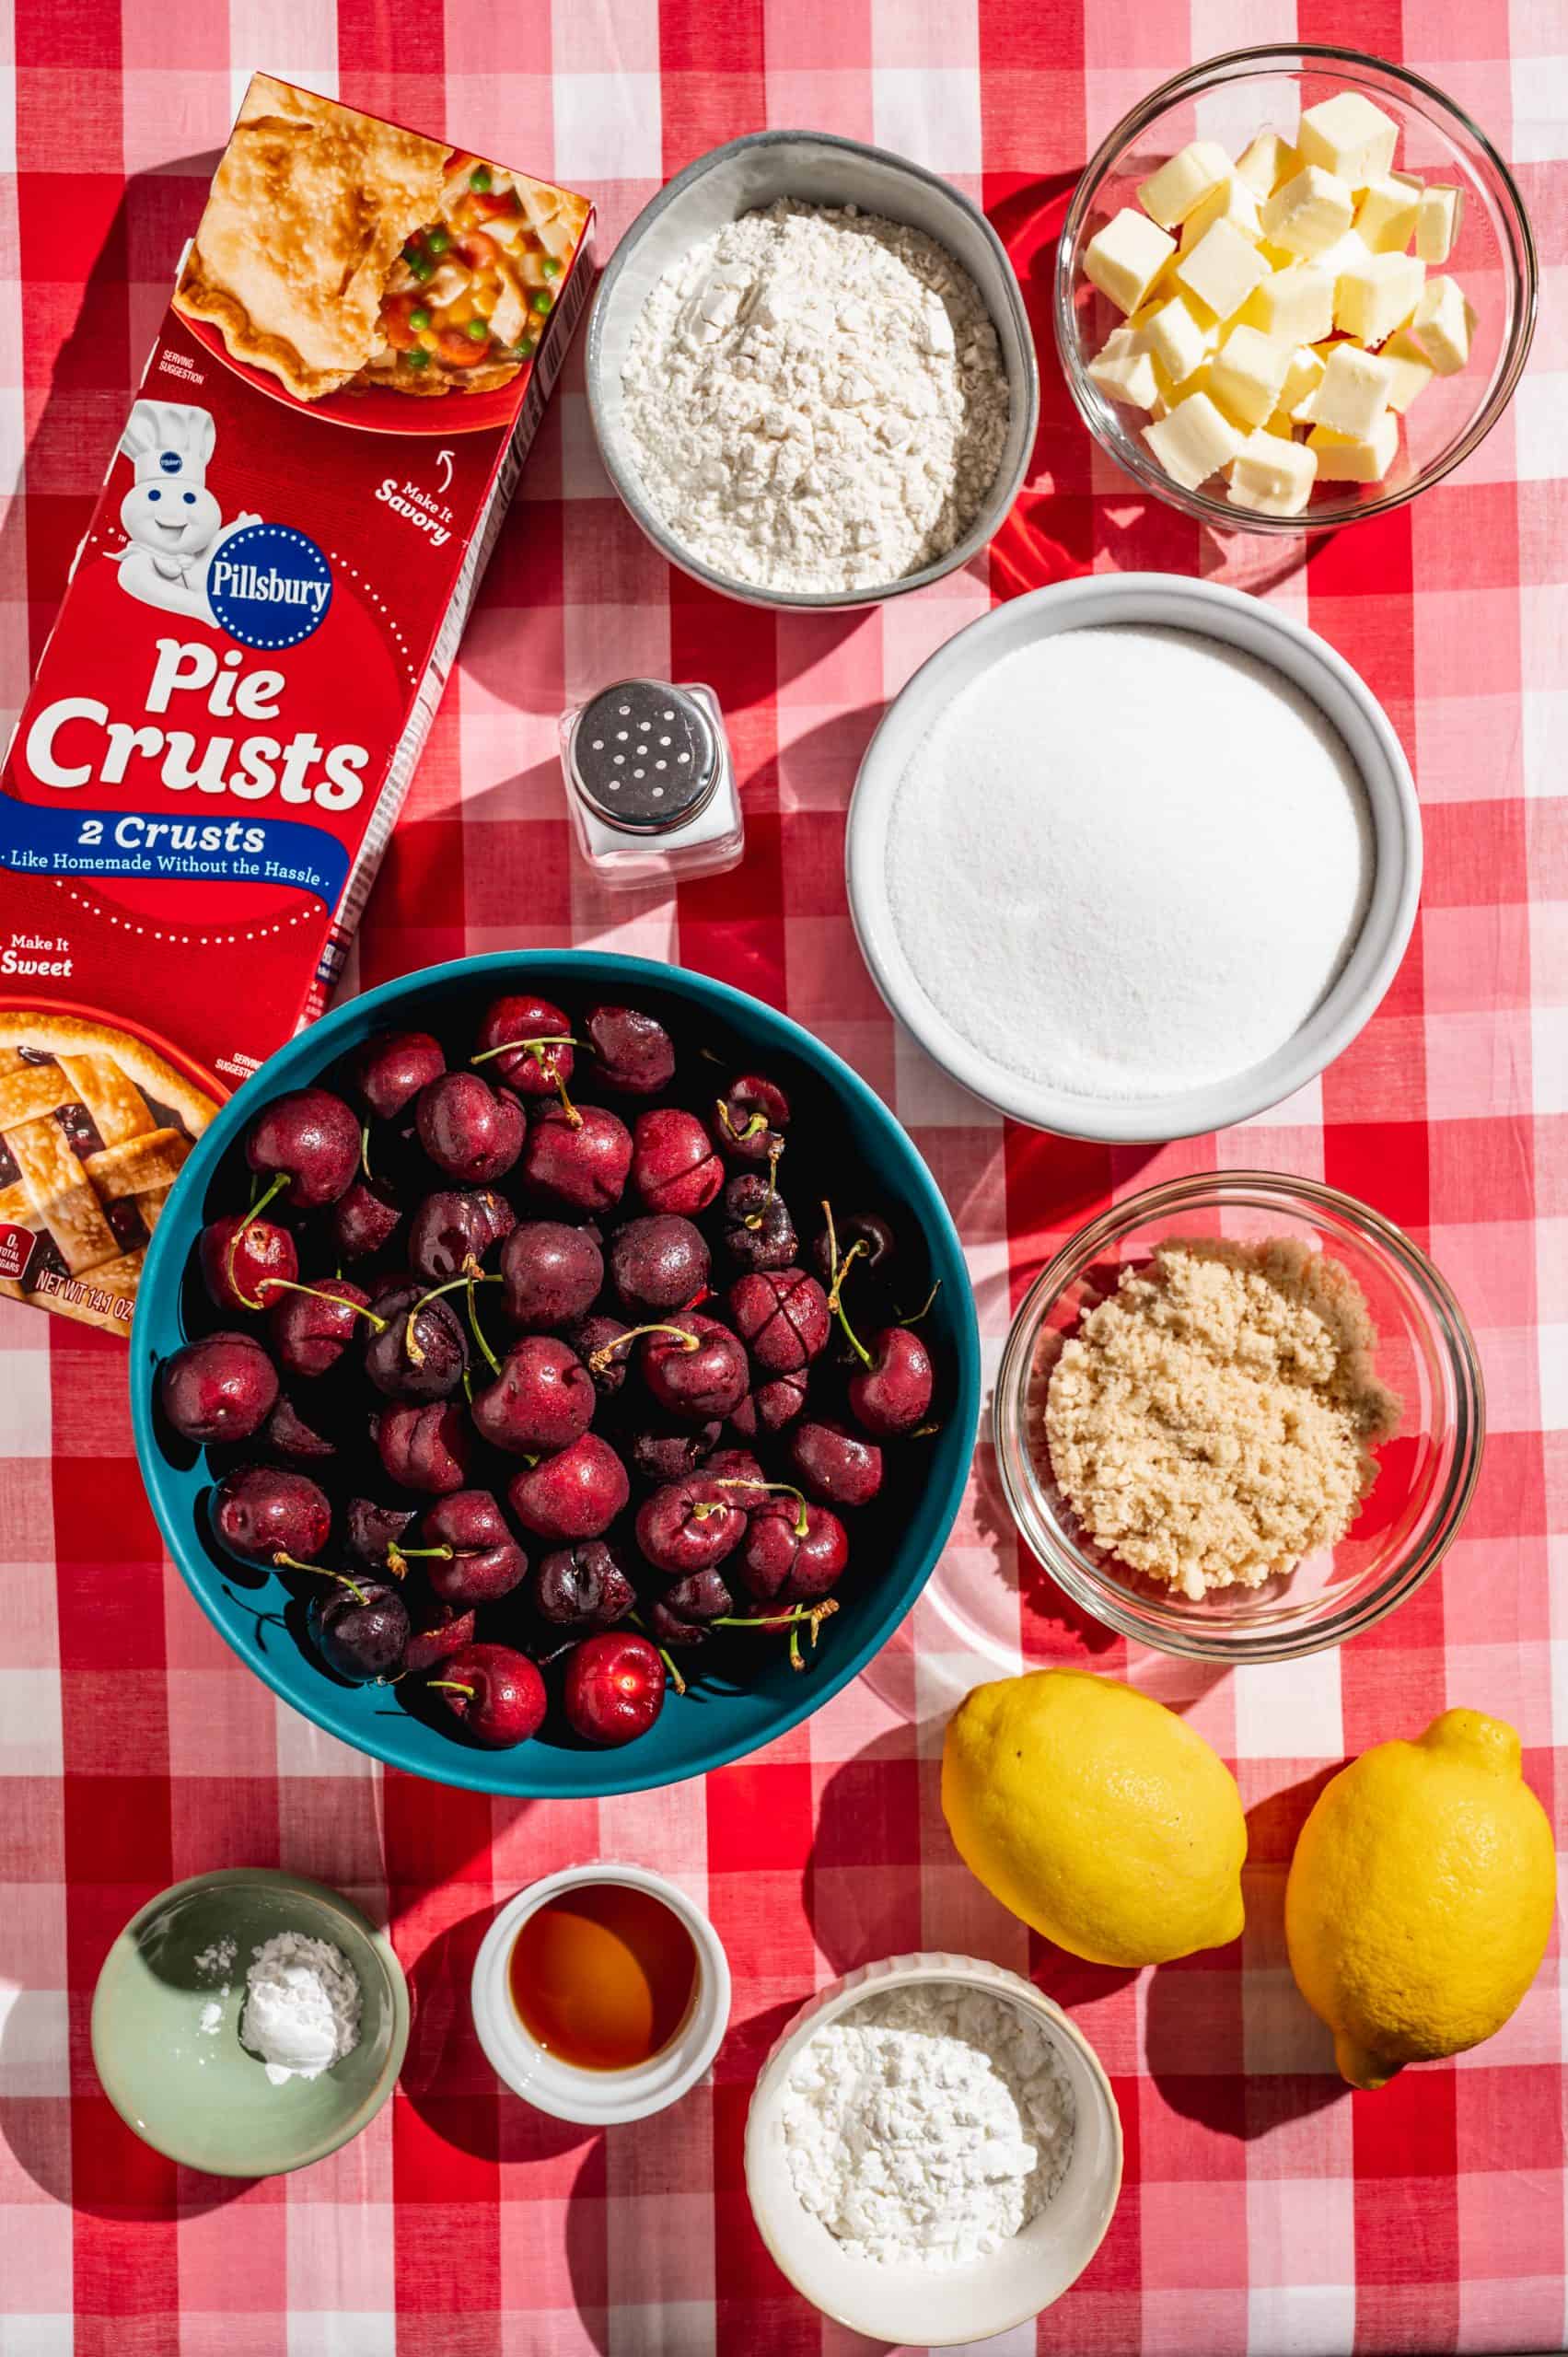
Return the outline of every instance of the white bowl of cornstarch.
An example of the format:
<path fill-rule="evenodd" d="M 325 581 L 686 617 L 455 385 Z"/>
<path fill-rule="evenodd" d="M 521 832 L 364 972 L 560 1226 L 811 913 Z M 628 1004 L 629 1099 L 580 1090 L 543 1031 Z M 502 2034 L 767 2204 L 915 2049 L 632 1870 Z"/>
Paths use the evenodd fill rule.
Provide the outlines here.
<path fill-rule="evenodd" d="M 882 1959 L 833 1982 L 801 2009 L 774 2043 L 751 2096 L 745 2142 L 746 2187 L 761 2235 L 780 2269 L 801 2293 L 843 2328 L 884 2342 L 937 2348 L 977 2341 L 1023 2324 L 1062 2296 L 1088 2265 L 1113 2216 L 1122 2176 L 1122 2137 L 1115 2099 L 1095 2051 L 1063 2010 L 1025 1980 L 985 1960 L 933 1952 Z"/>
<path fill-rule="evenodd" d="M 1023 1124 L 1112 1144 L 1195 1135 L 1251 1120 L 1302 1090 L 1357 1037 L 1388 988 L 1411 938 L 1422 877 L 1422 821 L 1408 762 L 1388 719 L 1364 681 L 1322 639 L 1276 609 L 1220 586 L 1159 574 L 1077 579 L 1015 599 L 969 626 L 927 661 L 890 706 L 865 755 L 851 807 L 846 847 L 850 902 L 860 946 L 885 1001 L 936 1062 L 973 1095 Z"/>

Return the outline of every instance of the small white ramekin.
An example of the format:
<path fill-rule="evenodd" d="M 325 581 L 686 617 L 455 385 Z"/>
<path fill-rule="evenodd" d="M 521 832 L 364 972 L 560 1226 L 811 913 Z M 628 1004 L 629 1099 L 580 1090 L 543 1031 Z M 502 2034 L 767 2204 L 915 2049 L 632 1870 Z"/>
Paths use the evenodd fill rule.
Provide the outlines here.
<path fill-rule="evenodd" d="M 1104 2237 L 1116 2206 L 1122 2175 L 1122 2134 L 1115 2097 L 1094 2049 L 1062 2009 L 1025 1980 L 985 1960 L 935 1952 L 891 1957 L 865 1966 L 831 1984 L 799 2011 L 773 2045 L 749 2103 L 745 2146 L 746 2186 L 759 2231 L 777 2265 L 802 2295 L 846 2329 L 887 2342 L 937 2348 L 977 2341 L 1020 2325 L 1062 2297 L 1086 2267 Z M 972 1987 L 1012 2003 L 1046 2028 L 1067 2075 L 1077 2107 L 1074 2148 L 1064 2180 L 1053 2200 L 1020 2234 L 992 2254 L 960 2266 L 893 2265 L 853 2258 L 798 2200 L 790 2175 L 779 2106 L 784 2084 L 806 2040 L 866 1996 L 923 1982 Z"/>
<path fill-rule="evenodd" d="M 634 1864 L 598 1861 L 573 1865 L 528 1885 L 500 1909 L 479 1951 L 471 1980 L 471 2007 L 481 2044 L 496 2074 L 523 2099 L 552 2117 L 603 2128 L 639 2119 L 665 2109 L 689 2092 L 711 2066 L 726 2031 L 731 2005 L 731 1980 L 726 1953 L 708 1918 L 677 1886 L 656 1872 Z M 685 2019 L 667 2047 L 643 2065 L 614 2071 L 582 2070 L 549 2053 L 527 2030 L 512 2000 L 508 1976 L 511 1949 L 523 1922 L 542 1904 L 570 1888 L 606 1882 L 643 1889 L 659 1899 L 675 1913 L 692 1937 L 698 1958 L 697 1982 Z"/>

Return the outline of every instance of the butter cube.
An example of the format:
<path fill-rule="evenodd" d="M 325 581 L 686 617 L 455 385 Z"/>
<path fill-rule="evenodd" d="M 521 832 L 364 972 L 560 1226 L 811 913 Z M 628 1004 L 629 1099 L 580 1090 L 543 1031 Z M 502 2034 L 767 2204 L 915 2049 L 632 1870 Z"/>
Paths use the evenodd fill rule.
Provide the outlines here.
<path fill-rule="evenodd" d="M 1334 308 L 1335 327 L 1368 345 L 1376 345 L 1411 319 L 1423 292 L 1426 266 L 1415 257 L 1400 253 L 1376 254 L 1342 272 L 1337 280 Z"/>
<path fill-rule="evenodd" d="M 1252 243 L 1228 220 L 1217 220 L 1195 247 L 1174 264 L 1174 276 L 1222 321 L 1231 319 L 1268 273 L 1269 266 Z"/>
<path fill-rule="evenodd" d="M 1363 193 L 1355 215 L 1354 228 L 1371 252 L 1403 252 L 1416 230 L 1423 195 L 1422 183 L 1411 176 L 1393 172 L 1388 179 L 1373 182 Z"/>
<path fill-rule="evenodd" d="M 1308 165 L 1272 194 L 1262 207 L 1261 221 L 1266 239 L 1295 255 L 1318 255 L 1333 246 L 1353 225 L 1354 207 L 1350 186 L 1341 178 L 1315 165 Z"/>
<path fill-rule="evenodd" d="M 1342 91 L 1303 112 L 1296 143 L 1304 162 L 1328 171 L 1355 190 L 1363 190 L 1389 174 L 1400 134 L 1399 124 L 1359 92 Z"/>
<path fill-rule="evenodd" d="M 1272 339 L 1244 324 L 1232 328 L 1212 365 L 1211 383 L 1214 399 L 1232 416 L 1252 428 L 1260 425 L 1278 403 L 1294 354 L 1289 343 Z"/>
<path fill-rule="evenodd" d="M 1092 239 L 1084 255 L 1083 268 L 1090 282 L 1126 315 L 1137 310 L 1146 298 L 1153 284 L 1176 250 L 1176 241 L 1132 207 L 1122 208 Z"/>
<path fill-rule="evenodd" d="M 1308 344 L 1294 349 L 1279 398 L 1281 409 L 1292 423 L 1310 422 L 1312 400 L 1325 374 L 1325 359 Z"/>
<path fill-rule="evenodd" d="M 1426 264 L 1439 265 L 1448 259 L 1462 221 L 1463 192 L 1459 187 L 1434 183 L 1422 190 L 1415 229 L 1416 255 Z"/>
<path fill-rule="evenodd" d="M 1325 338 L 1332 331 L 1336 282 L 1334 275 L 1316 262 L 1299 261 L 1276 272 L 1260 284 L 1249 298 L 1243 315 L 1245 321 L 1270 335 L 1295 343 L 1310 344 Z"/>
<path fill-rule="evenodd" d="M 1146 349 L 1126 350 L 1111 353 L 1109 345 L 1088 364 L 1086 373 L 1091 382 L 1109 398 L 1145 411 L 1152 409 L 1161 391 L 1153 361 Z"/>
<path fill-rule="evenodd" d="M 1366 353 L 1350 343 L 1338 343 L 1328 354 L 1323 377 L 1312 400 L 1312 422 L 1345 437 L 1364 438 L 1372 433 L 1385 414 L 1393 372 L 1380 356 Z"/>
<path fill-rule="evenodd" d="M 1227 497 L 1231 504 L 1256 513 L 1287 517 L 1301 512 L 1307 505 L 1318 470 L 1318 456 L 1310 447 L 1257 430 L 1249 436 L 1230 469 Z"/>
<path fill-rule="evenodd" d="M 1296 150 L 1276 132 L 1265 129 L 1256 135 L 1238 158 L 1235 168 L 1237 176 L 1248 184 L 1260 199 L 1268 197 L 1287 180 L 1295 176 L 1301 167 Z"/>
<path fill-rule="evenodd" d="M 1365 261 L 1370 257 L 1370 250 L 1353 226 L 1329 248 L 1313 258 L 1317 267 L 1325 271 L 1336 280 L 1346 271 Z"/>
<path fill-rule="evenodd" d="M 1405 413 L 1430 383 L 1434 373 L 1433 366 L 1411 334 L 1402 331 L 1388 339 L 1378 355 L 1393 372 L 1388 397 L 1389 409 Z"/>
<path fill-rule="evenodd" d="M 1239 453 L 1243 438 L 1204 392 L 1190 393 L 1158 421 L 1143 429 L 1143 437 L 1173 481 L 1191 490 L 1195 490 Z"/>
<path fill-rule="evenodd" d="M 1213 141 L 1195 141 L 1188 144 L 1137 188 L 1137 195 L 1145 214 L 1166 230 L 1178 226 L 1212 190 L 1229 180 L 1233 168 L 1225 148 Z"/>
<path fill-rule="evenodd" d="M 1318 480 L 1369 483 L 1382 481 L 1398 452 L 1399 417 L 1388 410 L 1366 437 L 1347 436 L 1323 425 L 1315 426 L 1307 447 L 1317 454 Z"/>
<path fill-rule="evenodd" d="M 1146 347 L 1173 385 L 1181 385 L 1198 368 L 1213 346 L 1216 331 L 1201 320 L 1187 298 L 1178 294 L 1151 314 L 1144 331 Z"/>
<path fill-rule="evenodd" d="M 1423 289 L 1410 324 L 1411 333 L 1436 372 L 1445 375 L 1456 373 L 1465 366 L 1477 319 L 1475 313 L 1455 280 L 1446 275 L 1431 280 Z"/>
<path fill-rule="evenodd" d="M 1215 186 L 1198 203 L 1180 227 L 1179 248 L 1182 252 L 1191 251 L 1216 219 L 1226 218 L 1254 244 L 1260 237 L 1260 200 L 1247 183 L 1234 177 Z"/>

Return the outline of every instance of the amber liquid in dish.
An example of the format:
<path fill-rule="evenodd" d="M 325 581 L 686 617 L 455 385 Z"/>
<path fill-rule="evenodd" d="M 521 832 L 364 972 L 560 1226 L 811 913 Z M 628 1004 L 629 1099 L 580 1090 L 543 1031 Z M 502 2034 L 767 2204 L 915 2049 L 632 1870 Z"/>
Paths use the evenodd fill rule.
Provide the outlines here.
<path fill-rule="evenodd" d="M 583 2069 L 611 2071 L 633 2068 L 652 2059 L 669 2044 L 687 2013 L 697 1980 L 698 1957 L 691 1934 L 675 1912 L 657 1897 L 634 1886 L 605 1883 L 576 1887 L 548 1900 L 525 1920 L 510 1950 L 509 1982 L 514 2004 L 525 2027 L 541 2047 L 565 2063 Z"/>

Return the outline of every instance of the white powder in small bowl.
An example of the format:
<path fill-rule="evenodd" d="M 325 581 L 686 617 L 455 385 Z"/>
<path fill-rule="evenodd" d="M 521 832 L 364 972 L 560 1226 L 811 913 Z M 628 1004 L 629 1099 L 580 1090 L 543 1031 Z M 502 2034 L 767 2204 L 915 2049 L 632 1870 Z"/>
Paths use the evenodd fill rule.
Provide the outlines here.
<path fill-rule="evenodd" d="M 914 753 L 893 802 L 886 854 L 889 898 L 899 940 L 920 987 L 955 1030 L 995 1064 L 1035 1084 L 1110 1100 L 1171 1094 L 1229 1078 L 1274 1054 L 1300 1030 L 1334 982 L 1362 927 L 1376 866 L 1366 790 L 1347 747 L 1315 702 L 1271 666 L 1192 631 L 1141 626 L 1092 626 L 1041 638 L 1003 658 L 957 697 Z"/>

